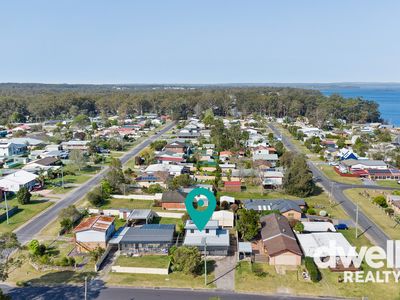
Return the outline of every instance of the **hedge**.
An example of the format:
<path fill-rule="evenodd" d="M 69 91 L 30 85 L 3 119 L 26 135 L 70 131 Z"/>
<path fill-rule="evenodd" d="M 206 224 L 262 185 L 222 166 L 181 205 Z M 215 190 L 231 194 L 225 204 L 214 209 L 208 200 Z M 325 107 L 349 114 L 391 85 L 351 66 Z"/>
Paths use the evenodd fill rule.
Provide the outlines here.
<path fill-rule="evenodd" d="M 317 282 L 321 280 L 321 274 L 319 270 L 312 257 L 305 257 L 305 266 L 309 274 L 310 278 L 312 282 Z"/>

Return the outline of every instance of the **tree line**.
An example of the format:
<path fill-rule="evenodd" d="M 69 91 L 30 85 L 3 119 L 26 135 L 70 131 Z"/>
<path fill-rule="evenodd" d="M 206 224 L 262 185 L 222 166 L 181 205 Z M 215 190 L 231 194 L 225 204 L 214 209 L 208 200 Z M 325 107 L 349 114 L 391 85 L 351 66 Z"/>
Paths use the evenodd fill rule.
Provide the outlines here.
<path fill-rule="evenodd" d="M 198 115 L 211 108 L 214 114 L 224 116 L 233 114 L 237 111 L 247 114 L 255 113 L 275 117 L 306 117 L 317 125 L 321 125 L 328 120 L 343 119 L 349 122 L 373 122 L 381 120 L 377 103 L 359 98 L 344 98 L 338 95 L 324 96 L 319 91 L 306 89 L 278 87 L 213 87 L 176 90 L 159 89 L 149 90 L 123 89 L 119 90 L 113 89 L 75 89 L 71 90 L 46 87 L 35 89 L 23 86 L 13 89 L 0 84 L 0 124 L 28 121 L 32 122 L 53 119 L 73 118 L 80 114 L 85 114 L 89 116 L 102 116 L 117 115 L 124 118 L 130 115 L 150 112 L 170 115 L 175 119 L 181 119 L 194 114 Z"/>

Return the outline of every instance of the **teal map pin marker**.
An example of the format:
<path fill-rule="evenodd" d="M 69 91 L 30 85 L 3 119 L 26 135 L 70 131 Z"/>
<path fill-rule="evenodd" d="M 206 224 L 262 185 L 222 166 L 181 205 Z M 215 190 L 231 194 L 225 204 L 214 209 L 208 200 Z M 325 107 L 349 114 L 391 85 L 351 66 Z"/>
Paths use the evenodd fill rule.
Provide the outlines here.
<path fill-rule="evenodd" d="M 213 193 L 207 189 L 203 188 L 195 188 L 188 194 L 185 200 L 185 205 L 188 213 L 191 218 L 198 229 L 198 230 L 202 231 L 211 217 L 216 207 L 216 199 Z M 195 198 L 200 195 L 205 196 L 208 200 L 208 204 L 207 208 L 203 210 L 199 210 L 194 208 Z M 198 208 L 204 206 L 204 201 L 200 198 L 197 202 Z"/>

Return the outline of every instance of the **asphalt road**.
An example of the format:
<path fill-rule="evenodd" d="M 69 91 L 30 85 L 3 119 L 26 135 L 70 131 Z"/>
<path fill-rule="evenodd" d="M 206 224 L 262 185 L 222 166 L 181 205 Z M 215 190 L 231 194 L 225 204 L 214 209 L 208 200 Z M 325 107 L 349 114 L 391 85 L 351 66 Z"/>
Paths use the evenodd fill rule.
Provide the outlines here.
<path fill-rule="evenodd" d="M 33 239 L 34 236 L 38 234 L 41 230 L 55 219 L 58 215 L 61 209 L 73 204 L 83 197 L 94 187 L 98 185 L 108 170 L 108 167 L 104 168 L 90 179 L 79 187 L 68 194 L 36 218 L 26 223 L 23 227 L 19 227 L 15 232 L 21 244 L 24 244 Z M 176 123 L 170 123 L 156 134 L 148 138 L 125 154 L 120 159 L 123 164 L 136 155 L 151 143 L 173 127 Z"/>
<path fill-rule="evenodd" d="M 318 178 L 318 183 L 322 185 L 326 191 L 331 191 L 336 202 L 342 206 L 345 211 L 353 220 L 355 223 L 356 217 L 356 205 L 342 192 L 345 190 L 351 188 L 369 188 L 387 190 L 392 190 L 392 188 L 364 185 L 355 185 L 339 183 L 332 180 L 325 176 L 325 175 L 313 162 L 309 161 L 308 162 L 309 167 L 313 174 L 314 178 Z M 369 238 L 373 240 L 376 245 L 386 249 L 386 243 L 390 238 L 372 221 L 359 209 L 358 220 L 359 228 L 361 229 L 358 234 L 366 234 Z M 299 151 L 293 143 L 289 139 L 282 135 L 280 131 L 272 124 L 269 124 L 269 126 L 276 136 L 281 136 L 283 145 L 291 151 L 299 153 Z"/>
<path fill-rule="evenodd" d="M 96 299 L 103 300 L 188 300 L 186 299 L 195 300 L 260 300 L 311 300 L 317 298 L 298 297 L 286 295 L 264 295 L 244 294 L 231 292 L 217 291 L 208 291 L 173 289 L 146 289 L 134 288 L 112 287 L 106 287 L 100 283 L 90 285 L 87 296 L 88 300 Z M 13 300 L 24 300 L 28 299 L 35 300 L 51 300 L 55 299 L 59 300 L 70 299 L 84 299 L 84 287 L 62 285 L 64 286 L 46 287 L 11 288 L 6 286 L 0 286 L 7 293 L 11 295 Z M 328 298 L 318 297 L 318 299 L 334 299 Z"/>

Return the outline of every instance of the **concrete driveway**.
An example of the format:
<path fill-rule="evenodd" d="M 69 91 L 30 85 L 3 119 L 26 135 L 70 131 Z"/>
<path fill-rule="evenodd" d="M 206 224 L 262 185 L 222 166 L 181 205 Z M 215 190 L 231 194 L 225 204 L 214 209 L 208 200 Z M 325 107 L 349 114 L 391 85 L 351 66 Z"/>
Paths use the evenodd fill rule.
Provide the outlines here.
<path fill-rule="evenodd" d="M 214 273 L 215 275 L 215 280 L 212 282 L 216 284 L 218 290 L 226 290 L 233 291 L 235 287 L 235 278 L 236 258 L 236 254 L 231 256 L 227 256 L 216 260 Z"/>

